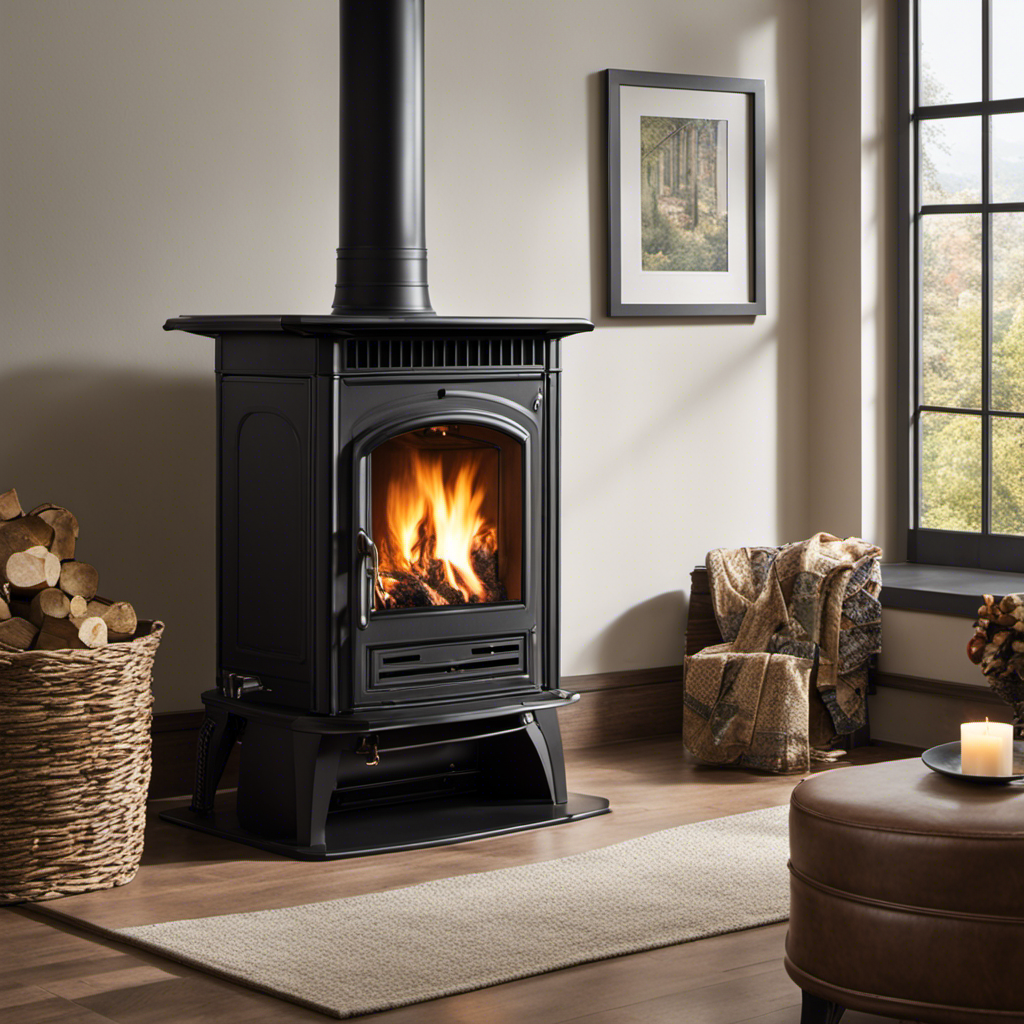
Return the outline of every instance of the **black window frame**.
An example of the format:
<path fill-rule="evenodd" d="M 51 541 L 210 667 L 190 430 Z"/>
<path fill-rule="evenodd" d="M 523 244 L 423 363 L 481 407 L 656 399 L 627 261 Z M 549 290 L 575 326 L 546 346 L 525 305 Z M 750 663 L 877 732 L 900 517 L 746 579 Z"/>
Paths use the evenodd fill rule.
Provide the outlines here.
<path fill-rule="evenodd" d="M 981 0 L 982 34 L 982 100 L 920 107 L 917 43 L 922 0 L 898 0 L 898 189 L 897 307 L 899 348 L 897 367 L 899 424 L 904 434 L 896 451 L 899 482 L 898 513 L 907 530 L 907 561 L 917 563 L 1024 572 L 1024 536 L 991 533 L 991 425 L 994 417 L 1024 418 L 1024 413 L 991 409 L 992 321 L 992 271 L 991 226 L 993 213 L 1024 212 L 1024 202 L 991 203 L 991 116 L 998 114 L 1024 112 L 1024 98 L 992 100 L 991 0 Z M 925 405 L 921 402 L 920 341 L 921 290 L 917 257 L 919 232 L 922 215 L 980 214 L 982 219 L 981 288 L 982 316 L 981 410 L 968 410 Z M 982 527 L 979 533 L 920 528 L 920 421 L 922 412 L 947 412 L 980 416 L 982 427 Z M 931 118 L 982 117 L 982 194 L 980 203 L 940 205 L 920 203 L 918 132 L 920 123 Z"/>

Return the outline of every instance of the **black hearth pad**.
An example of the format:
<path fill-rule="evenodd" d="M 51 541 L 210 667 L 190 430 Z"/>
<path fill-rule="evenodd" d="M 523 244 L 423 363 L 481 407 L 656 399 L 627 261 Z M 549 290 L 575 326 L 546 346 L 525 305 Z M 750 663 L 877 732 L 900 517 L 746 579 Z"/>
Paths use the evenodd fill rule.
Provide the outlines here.
<path fill-rule="evenodd" d="M 326 860 L 421 848 L 495 836 L 573 821 L 610 812 L 607 799 L 569 792 L 566 804 L 482 802 L 473 798 L 424 801 L 403 805 L 399 815 L 391 806 L 344 811 L 327 817 L 325 850 L 262 838 L 241 828 L 234 810 L 218 810 L 207 816 L 197 815 L 185 806 L 160 813 L 161 818 L 202 832 L 301 860 Z"/>

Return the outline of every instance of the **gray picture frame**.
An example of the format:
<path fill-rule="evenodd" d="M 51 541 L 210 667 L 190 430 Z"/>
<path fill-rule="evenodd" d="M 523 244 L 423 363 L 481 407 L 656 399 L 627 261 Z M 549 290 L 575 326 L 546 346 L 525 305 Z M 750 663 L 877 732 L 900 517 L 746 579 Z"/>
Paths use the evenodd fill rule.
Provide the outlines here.
<path fill-rule="evenodd" d="M 609 220 L 608 253 L 609 317 L 711 317 L 718 316 L 749 317 L 765 314 L 765 155 L 764 80 L 606 69 L 608 214 Z M 622 217 L 621 146 L 622 132 L 620 90 L 623 86 L 638 86 L 646 88 L 744 94 L 749 98 L 749 159 L 747 169 L 748 220 L 745 236 L 748 252 L 748 300 L 741 302 L 702 302 L 687 294 L 686 272 L 680 272 L 680 301 L 671 303 L 638 302 L 630 295 L 623 295 L 622 268 Z"/>

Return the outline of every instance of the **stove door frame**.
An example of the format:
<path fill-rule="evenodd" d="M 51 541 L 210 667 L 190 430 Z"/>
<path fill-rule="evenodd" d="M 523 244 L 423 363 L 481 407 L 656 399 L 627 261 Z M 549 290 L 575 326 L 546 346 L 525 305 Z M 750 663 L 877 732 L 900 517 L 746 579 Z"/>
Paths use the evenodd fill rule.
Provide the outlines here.
<path fill-rule="evenodd" d="M 400 384 L 388 381 L 386 402 L 373 401 L 372 393 L 356 387 L 340 395 L 339 408 L 355 406 L 355 418 L 342 417 L 341 430 L 347 433 L 345 421 L 351 423 L 349 444 L 341 436 L 339 474 L 352 482 L 347 520 L 351 525 L 339 550 L 339 566 L 349 579 L 347 607 L 342 623 L 337 694 L 341 708 L 353 709 L 403 704 L 434 703 L 505 694 L 537 694 L 543 687 L 546 557 L 544 521 L 545 420 L 542 408 L 543 384 L 533 380 L 440 381 L 419 381 Z M 373 610 L 372 578 L 366 573 L 370 558 L 359 546 L 360 533 L 372 538 L 371 459 L 373 450 L 387 440 L 408 431 L 449 423 L 472 424 L 498 430 L 522 444 L 523 551 L 523 599 L 517 602 L 379 611 Z M 374 662 L 379 669 L 382 654 L 423 651 L 443 662 L 449 649 L 453 665 L 473 649 L 484 650 L 488 644 L 507 650 L 517 645 L 524 664 L 505 675 L 487 676 L 485 669 L 456 680 L 418 682 L 406 677 L 390 685 L 374 680 Z"/>

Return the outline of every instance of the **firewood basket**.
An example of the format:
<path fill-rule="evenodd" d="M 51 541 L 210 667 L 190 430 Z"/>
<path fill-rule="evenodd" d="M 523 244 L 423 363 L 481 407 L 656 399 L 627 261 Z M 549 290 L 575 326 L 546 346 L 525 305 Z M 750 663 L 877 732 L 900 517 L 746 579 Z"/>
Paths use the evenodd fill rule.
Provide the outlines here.
<path fill-rule="evenodd" d="M 142 856 L 146 799 L 151 770 L 152 667 L 164 623 L 142 621 L 133 639 L 88 650 L 25 651 L 0 648 L 0 903 L 44 900 L 126 884 L 134 877 Z"/>

